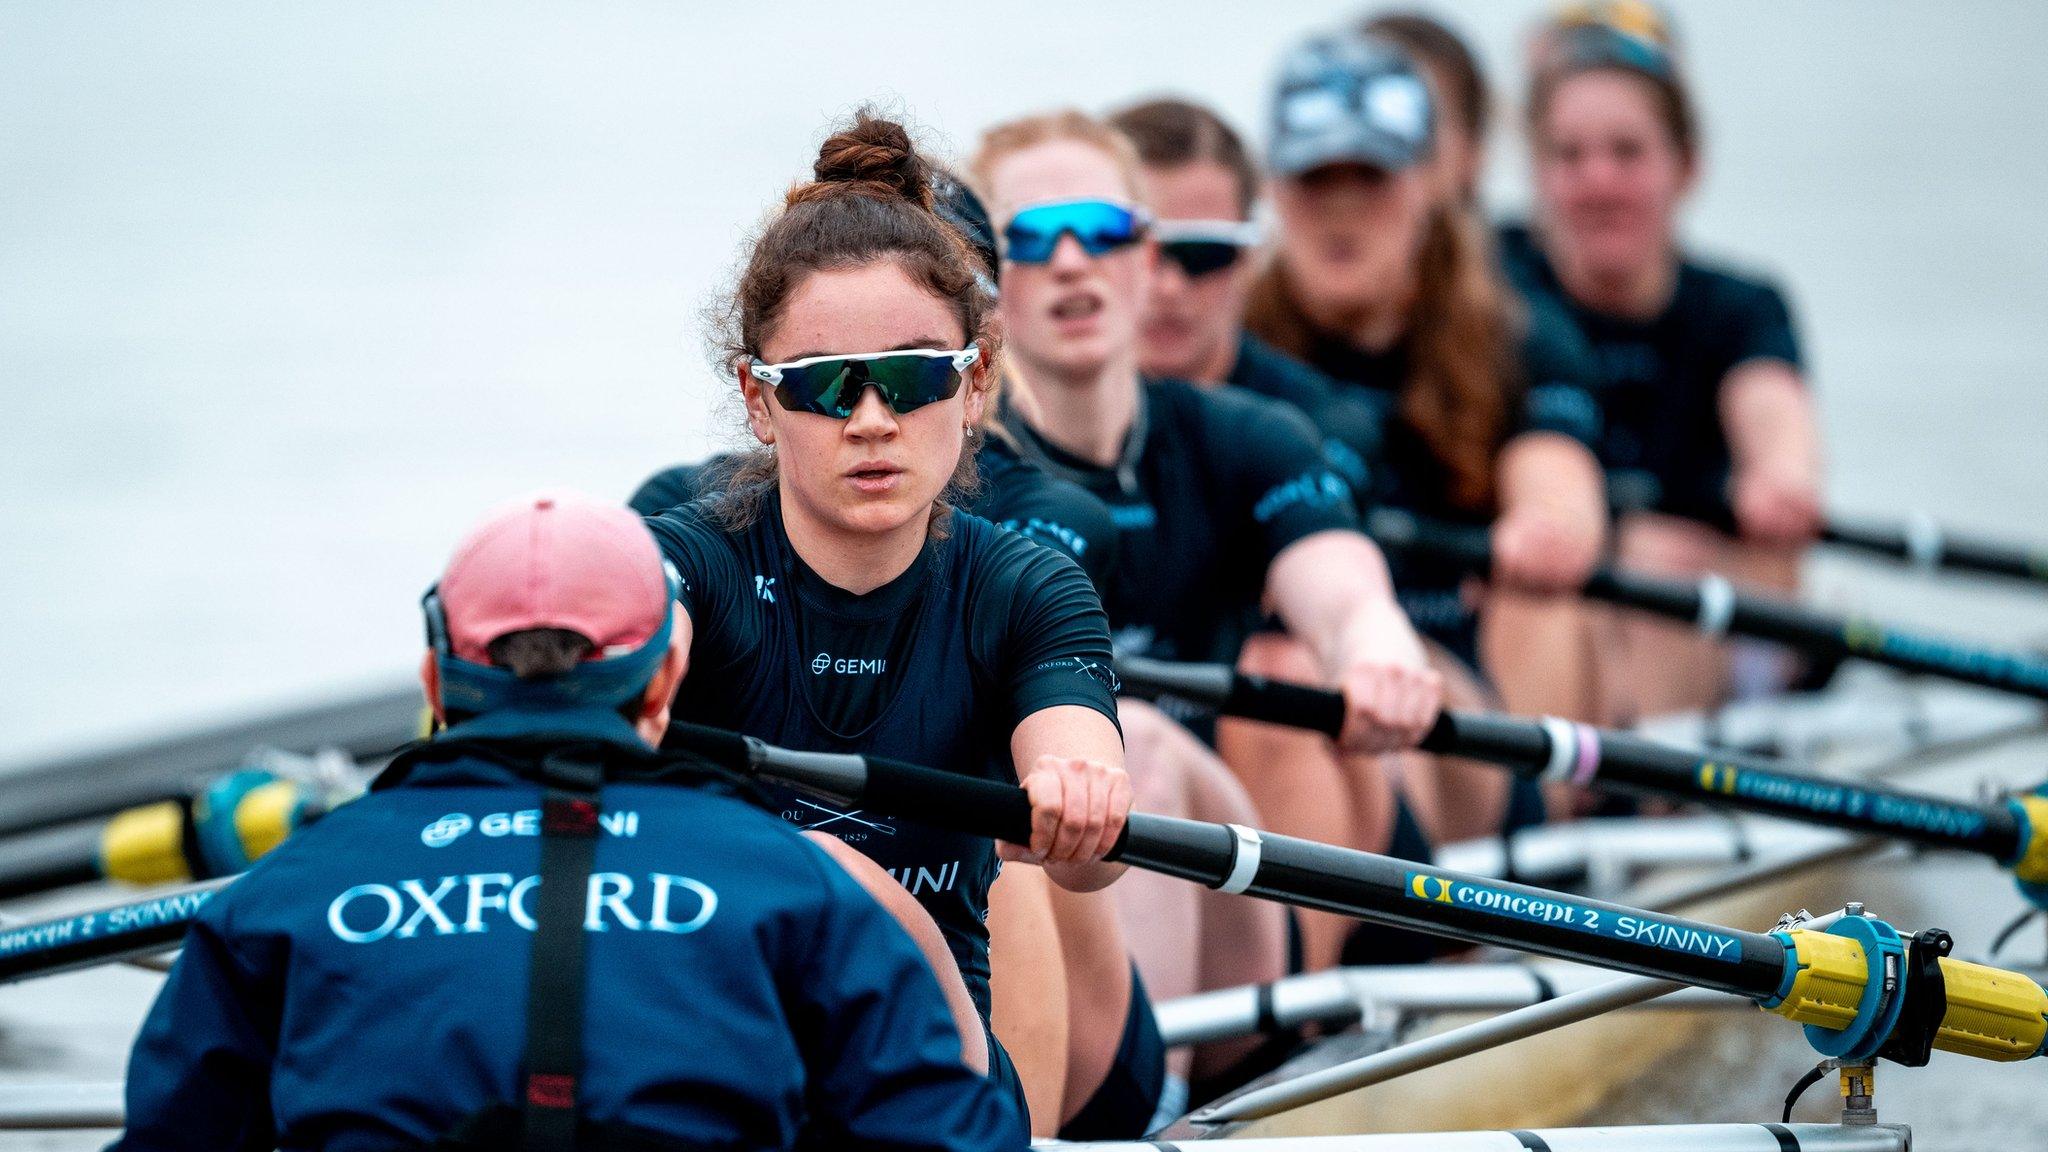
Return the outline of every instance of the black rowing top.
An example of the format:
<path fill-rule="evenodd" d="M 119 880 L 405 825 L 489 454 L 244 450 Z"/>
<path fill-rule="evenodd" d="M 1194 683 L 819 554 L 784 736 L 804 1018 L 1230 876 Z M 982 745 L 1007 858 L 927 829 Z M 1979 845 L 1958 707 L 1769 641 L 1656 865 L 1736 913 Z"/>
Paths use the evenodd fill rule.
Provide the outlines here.
<path fill-rule="evenodd" d="M 1510 279 L 1535 307 L 1559 309 L 1573 321 L 1599 369 L 1594 383 L 1605 425 L 1597 450 L 1608 477 L 1610 501 L 1621 509 L 1650 509 L 1726 528 L 1733 526 L 1727 492 L 1731 461 L 1719 410 L 1720 392 L 1730 372 L 1746 362 L 1771 359 L 1799 369 L 1800 354 L 1791 314 L 1781 292 L 1769 282 L 1689 258 L 1681 260 L 1672 299 L 1657 316 L 1642 321 L 1598 312 L 1573 302 L 1527 226 L 1509 225 L 1500 230 L 1500 253 Z"/>
<path fill-rule="evenodd" d="M 870 753 L 1007 783 L 1017 780 L 1010 740 L 1021 719 L 1049 707 L 1078 704 L 1116 720 L 1109 637 L 1100 602 L 1085 575 L 1068 557 L 956 509 L 904 574 L 860 596 L 831 585 L 810 569 L 790 546 L 775 498 L 749 527 L 726 530 L 713 520 L 714 497 L 670 509 L 646 522 L 684 580 L 682 602 L 693 628 L 689 667 L 674 707 L 676 719 L 727 728 L 796 750 Z M 787 789 L 776 792 L 783 816 L 802 827 L 833 833 L 886 868 L 935 919 L 984 1018 L 989 1011 L 986 909 L 998 862 L 991 841 L 904 819 L 835 807 Z"/>
<path fill-rule="evenodd" d="M 1298 410 L 1249 393 L 1162 379 L 1143 383 L 1139 416 L 1115 465 L 1105 468 L 1071 454 L 1040 434 L 1014 408 L 1003 412 L 1003 423 L 1029 460 L 1079 484 L 1107 504 L 1118 529 L 1118 564 L 1102 595 L 1120 653 L 1172 659 L 1231 661 L 1258 617 L 1270 563 L 1288 546 L 1319 531 L 1358 529 L 1358 519 L 1348 487 L 1324 459 L 1319 435 Z"/>
<path fill-rule="evenodd" d="M 1324 435 L 1331 464 L 1351 484 L 1360 507 L 1386 507 L 1471 526 L 1489 524 L 1495 510 L 1453 500 L 1448 470 L 1402 412 L 1402 398 L 1410 380 L 1410 358 L 1405 343 L 1375 354 L 1334 338 L 1318 337 L 1307 351 L 1308 362 L 1298 361 L 1249 334 L 1243 336 L 1229 383 L 1290 403 L 1308 415 Z M 1587 386 L 1594 371 L 1568 321 L 1551 312 L 1535 312 L 1519 347 L 1519 379 L 1502 384 L 1511 401 L 1495 453 L 1515 436 L 1532 432 L 1555 433 L 1592 447 L 1600 431 L 1600 412 Z M 1477 616 L 1463 595 L 1464 571 L 1417 556 L 1389 558 L 1402 606 L 1417 629 L 1477 669 Z"/>

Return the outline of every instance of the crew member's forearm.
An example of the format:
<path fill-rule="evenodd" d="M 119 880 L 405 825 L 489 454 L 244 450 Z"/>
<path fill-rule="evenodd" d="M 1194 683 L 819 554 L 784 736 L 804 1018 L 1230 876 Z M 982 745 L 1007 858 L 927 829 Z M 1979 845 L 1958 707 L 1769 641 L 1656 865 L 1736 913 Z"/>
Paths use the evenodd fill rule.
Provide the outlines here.
<path fill-rule="evenodd" d="M 1348 532 L 1325 532 L 1297 541 L 1277 557 L 1268 576 L 1268 601 L 1290 633 L 1308 645 L 1331 677 L 1363 656 L 1398 658 L 1411 653 L 1419 660 L 1420 644 L 1394 597 L 1391 579 L 1378 548 L 1362 535 Z"/>
<path fill-rule="evenodd" d="M 1822 466 L 1818 425 L 1810 394 L 1791 367 L 1778 361 L 1759 361 L 1737 366 L 1722 393 L 1722 417 L 1734 469 L 1739 472 L 1762 464 L 1799 476 L 1818 487 Z"/>
<path fill-rule="evenodd" d="M 1537 512 L 1596 539 L 1604 539 L 1607 523 L 1603 475 L 1595 456 L 1579 442 L 1555 433 L 1533 432 L 1516 437 L 1503 448 L 1498 465 L 1500 514 L 1503 518 L 1523 512 Z"/>

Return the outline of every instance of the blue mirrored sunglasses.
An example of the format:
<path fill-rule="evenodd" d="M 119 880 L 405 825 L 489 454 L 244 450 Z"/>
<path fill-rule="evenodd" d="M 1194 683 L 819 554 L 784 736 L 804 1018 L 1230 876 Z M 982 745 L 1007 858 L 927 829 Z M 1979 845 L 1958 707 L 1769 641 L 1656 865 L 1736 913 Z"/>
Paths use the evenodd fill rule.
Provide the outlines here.
<path fill-rule="evenodd" d="M 1091 257 L 1100 257 L 1141 240 L 1151 222 L 1148 214 L 1142 209 L 1103 200 L 1072 200 L 1034 205 L 1017 212 L 1003 229 L 1004 255 L 1012 263 L 1041 264 L 1050 261 L 1062 235 L 1070 233 Z"/>

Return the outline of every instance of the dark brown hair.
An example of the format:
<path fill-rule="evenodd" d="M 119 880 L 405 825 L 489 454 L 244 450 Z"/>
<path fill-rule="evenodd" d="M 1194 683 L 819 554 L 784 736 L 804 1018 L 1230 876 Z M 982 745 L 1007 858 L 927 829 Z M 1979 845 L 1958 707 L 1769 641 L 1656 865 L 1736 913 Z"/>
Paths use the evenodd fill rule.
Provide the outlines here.
<path fill-rule="evenodd" d="M 596 647 L 589 639 L 574 631 L 552 628 L 538 628 L 509 633 L 490 642 L 486 650 L 492 666 L 508 670 L 522 679 L 540 678 L 560 675 L 575 669 Z"/>
<path fill-rule="evenodd" d="M 1399 400 L 1399 412 L 1445 469 L 1450 502 L 1473 511 L 1491 511 L 1496 501 L 1495 458 L 1505 438 L 1510 398 L 1523 385 L 1515 352 L 1520 320 L 1504 288 L 1490 268 L 1475 217 L 1462 207 L 1445 204 L 1434 207 L 1417 265 L 1417 289 L 1403 341 L 1408 369 Z M 1254 284 L 1248 299 L 1245 329 L 1298 358 L 1312 361 L 1318 340 L 1349 341 L 1347 333 L 1322 331 L 1301 307 L 1283 260 L 1277 258 Z"/>
<path fill-rule="evenodd" d="M 1259 193 L 1260 174 L 1241 138 L 1220 116 L 1200 105 L 1173 97 L 1145 101 L 1110 116 L 1109 124 L 1130 139 L 1145 166 L 1170 169 L 1201 161 L 1215 162 L 1230 172 L 1236 185 L 1239 212 L 1248 217 Z"/>
<path fill-rule="evenodd" d="M 1526 107 L 1526 127 L 1530 140 L 1540 147 L 1543 137 L 1542 127 L 1557 89 L 1571 78 L 1588 72 L 1603 70 L 1630 77 L 1650 96 L 1655 113 L 1675 146 L 1688 163 L 1697 161 L 1702 132 L 1690 95 L 1673 55 L 1661 50 L 1662 70 L 1655 72 L 1626 64 L 1595 51 L 1575 53 L 1570 50 L 1571 38 L 1592 39 L 1601 35 L 1621 37 L 1625 34 L 1604 28 L 1592 29 L 1570 28 L 1559 33 L 1566 45 L 1553 52 L 1532 80 Z"/>
<path fill-rule="evenodd" d="M 849 125 L 832 134 L 819 149 L 811 180 L 791 187 L 782 210 L 754 240 L 732 292 L 717 310 L 720 359 L 729 372 L 756 358 L 800 285 L 813 273 L 861 268 L 882 260 L 894 261 L 917 286 L 952 308 L 968 341 L 979 342 L 983 367 L 969 381 L 995 380 L 1001 342 L 994 301 L 976 280 L 977 258 L 959 233 L 935 212 L 931 187 L 932 168 L 901 124 L 862 108 Z M 732 465 L 712 512 L 730 530 L 752 523 L 776 482 L 775 452 L 767 448 L 742 454 Z M 976 478 L 971 436 L 946 495 L 971 490 Z M 944 497 L 933 508 L 933 526 L 943 527 Z"/>
<path fill-rule="evenodd" d="M 1441 78 L 1451 91 L 1439 95 L 1454 100 L 1460 109 L 1462 124 L 1475 142 L 1484 140 L 1491 118 L 1491 91 L 1477 58 L 1465 41 L 1445 24 L 1421 12 L 1401 11 L 1377 15 L 1361 22 L 1359 32 L 1393 42 L 1427 67 L 1433 78 Z"/>

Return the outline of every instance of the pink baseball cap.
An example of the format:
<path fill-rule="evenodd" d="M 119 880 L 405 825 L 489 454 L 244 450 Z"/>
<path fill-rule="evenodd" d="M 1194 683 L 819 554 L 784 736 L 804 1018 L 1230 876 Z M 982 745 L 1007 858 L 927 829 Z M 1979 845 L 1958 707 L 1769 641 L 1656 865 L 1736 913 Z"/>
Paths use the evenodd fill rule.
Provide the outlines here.
<path fill-rule="evenodd" d="M 541 628 L 563 629 L 587 638 L 595 644 L 594 660 L 638 649 L 659 632 L 669 615 L 670 595 L 662 554 L 640 517 L 627 509 L 572 492 L 541 492 L 497 508 L 461 541 L 437 587 L 450 643 L 457 658 L 488 665 L 488 644 L 510 633 Z"/>

